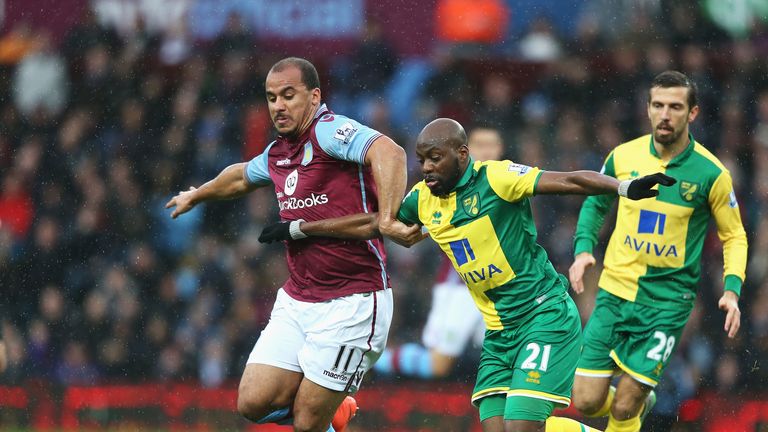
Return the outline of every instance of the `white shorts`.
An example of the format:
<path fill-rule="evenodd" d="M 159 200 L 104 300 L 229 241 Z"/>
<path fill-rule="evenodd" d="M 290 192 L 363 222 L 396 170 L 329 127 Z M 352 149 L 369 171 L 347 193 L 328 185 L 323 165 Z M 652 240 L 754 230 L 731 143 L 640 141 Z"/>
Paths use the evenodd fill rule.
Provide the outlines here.
<path fill-rule="evenodd" d="M 482 345 L 486 327 L 482 315 L 476 306 L 466 286 L 449 283 L 437 284 L 433 289 L 432 304 L 422 337 L 423 344 L 428 348 L 441 354 L 457 358 L 462 353 L 471 339 L 478 347 Z"/>
<path fill-rule="evenodd" d="M 393 311 L 393 298 L 391 289 L 361 294 L 355 294 L 319 303 L 304 302 L 294 299 L 280 289 L 273 307 L 270 320 L 254 346 L 247 363 L 265 364 L 301 373 L 309 380 L 323 387 L 336 391 L 356 392 L 364 375 L 380 356 L 386 344 Z"/>

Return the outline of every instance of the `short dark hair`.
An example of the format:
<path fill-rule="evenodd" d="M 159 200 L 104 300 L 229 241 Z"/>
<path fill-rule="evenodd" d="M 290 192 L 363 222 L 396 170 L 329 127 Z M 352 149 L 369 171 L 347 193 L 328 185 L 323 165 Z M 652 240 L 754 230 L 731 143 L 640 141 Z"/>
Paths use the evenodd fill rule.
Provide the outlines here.
<path fill-rule="evenodd" d="M 671 70 L 660 73 L 656 76 L 651 83 L 649 91 L 649 104 L 650 102 L 650 89 L 658 87 L 664 88 L 679 87 L 683 87 L 688 88 L 688 97 L 687 101 L 690 110 L 697 105 L 697 85 L 684 74 L 680 72 Z"/>
<path fill-rule="evenodd" d="M 270 72 L 279 72 L 289 67 L 295 67 L 300 70 L 303 84 L 310 90 L 317 88 L 320 89 L 320 82 L 318 73 L 314 65 L 306 59 L 295 57 L 289 57 L 281 60 L 276 63 L 270 68 Z"/>

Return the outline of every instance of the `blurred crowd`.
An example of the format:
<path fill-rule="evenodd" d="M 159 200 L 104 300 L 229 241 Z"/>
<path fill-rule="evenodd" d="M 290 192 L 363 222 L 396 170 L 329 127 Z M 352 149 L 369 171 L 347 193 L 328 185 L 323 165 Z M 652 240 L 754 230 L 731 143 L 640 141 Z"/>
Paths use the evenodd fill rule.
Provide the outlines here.
<path fill-rule="evenodd" d="M 657 412 L 673 414 L 679 401 L 703 388 L 721 392 L 768 391 L 768 212 L 768 26 L 757 22 L 745 36 L 737 38 L 719 29 L 687 2 L 673 2 L 669 8 L 626 10 L 619 28 L 599 8 L 579 18 L 574 33 L 563 37 L 545 17 L 535 20 L 517 38 L 492 46 L 436 43 L 428 56 L 401 59 L 381 31 L 382 22 L 370 21 L 350 54 L 314 59 L 310 53 L 284 53 L 260 44 L 243 20 L 233 13 L 224 30 L 210 40 L 196 40 L 182 24 L 154 33 L 137 24 L 130 33 L 100 25 L 90 12 L 60 40 L 20 22 L 0 38 L 0 310 L 11 366 L 0 383 L 21 383 L 33 377 L 65 384 L 191 380 L 214 387 L 235 381 L 270 312 L 275 293 L 286 277 L 282 245 L 262 245 L 256 240 L 262 226 L 278 219 L 273 192 L 268 187 L 237 201 L 209 204 L 172 221 L 163 206 L 176 191 L 200 185 L 227 165 L 256 156 L 273 137 L 262 86 L 266 71 L 275 60 L 293 54 L 305 56 L 319 67 L 329 108 L 357 119 L 392 137 L 409 151 L 410 185 L 421 179 L 413 154 L 414 136 L 433 117 L 454 117 L 467 127 L 488 126 L 502 130 L 508 158 L 550 170 L 599 169 L 606 154 L 617 144 L 649 132 L 646 108 L 648 82 L 665 69 L 680 69 L 698 83 L 702 113 L 692 127 L 695 138 L 715 153 L 731 171 L 750 243 L 748 274 L 742 297 L 742 329 L 737 339 L 727 340 L 717 302 L 722 290 L 722 251 L 714 229 L 708 238 L 702 260 L 702 278 L 696 307 L 662 388 Z M 418 340 L 429 307 L 436 246 L 425 241 L 410 250 L 389 244 L 389 262 L 397 303 L 390 341 Z M 558 269 L 565 274 L 572 259 L 572 240 L 581 197 L 539 197 L 533 200 L 541 241 Z M 591 310 L 597 285 L 594 271 L 591 290 L 576 299 L 585 320 Z M 473 377 L 457 373 L 454 379 L 471 381 Z"/>

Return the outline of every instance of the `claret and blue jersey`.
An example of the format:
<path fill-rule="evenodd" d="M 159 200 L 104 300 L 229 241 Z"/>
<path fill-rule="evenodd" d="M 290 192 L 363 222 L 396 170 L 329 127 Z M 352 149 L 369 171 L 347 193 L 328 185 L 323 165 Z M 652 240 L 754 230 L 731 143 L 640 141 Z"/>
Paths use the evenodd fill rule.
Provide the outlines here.
<path fill-rule="evenodd" d="M 281 136 L 247 164 L 245 174 L 248 181 L 257 185 L 273 184 L 282 219 L 314 221 L 344 216 L 356 213 L 377 212 L 378 200 L 370 168 L 364 165 L 366 153 L 380 133 L 354 120 L 331 112 L 323 104 L 319 109 L 312 124 L 303 135 L 292 140 Z M 389 282 L 385 267 L 386 258 L 383 243 L 380 238 L 364 241 L 355 241 L 314 237 L 302 241 L 287 243 L 287 260 L 290 278 L 284 286 L 285 291 L 294 298 L 304 301 L 317 302 L 355 293 L 368 292 L 388 288 Z"/>
<path fill-rule="evenodd" d="M 714 218 L 720 238 L 724 246 L 724 269 L 726 289 L 738 290 L 743 280 L 746 263 L 747 242 L 729 172 L 714 155 L 691 137 L 689 147 L 666 164 L 657 154 L 650 134 L 619 146 L 610 153 L 605 162 L 603 172 L 620 180 L 625 180 L 661 171 L 678 180 L 674 186 L 659 188 L 659 197 L 635 201 L 620 197 L 616 226 L 610 239 L 599 284 L 602 289 L 627 300 L 661 308 L 671 309 L 692 307 L 701 270 L 700 263 L 701 254 L 710 219 Z M 605 217 L 614 200 L 614 196 L 602 195 L 587 198 L 582 208 L 575 236 L 575 253 L 592 252 Z"/>
<path fill-rule="evenodd" d="M 408 224 L 418 223 L 427 228 L 432 239 L 438 243 L 466 284 L 483 316 L 488 329 L 495 330 L 517 327 L 521 318 L 547 299 L 560 297 L 565 294 L 566 287 L 550 262 L 544 249 L 536 243 L 537 234 L 528 197 L 533 196 L 541 170 L 507 161 L 488 161 L 484 162 L 471 162 L 455 188 L 448 196 L 441 198 L 432 194 L 423 180 L 415 185 L 403 201 L 397 218 Z"/>

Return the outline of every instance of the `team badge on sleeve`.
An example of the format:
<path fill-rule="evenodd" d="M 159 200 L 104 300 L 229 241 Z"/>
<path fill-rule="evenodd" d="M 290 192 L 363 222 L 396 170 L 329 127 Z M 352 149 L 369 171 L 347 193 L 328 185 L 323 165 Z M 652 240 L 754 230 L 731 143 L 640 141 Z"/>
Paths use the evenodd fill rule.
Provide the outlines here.
<path fill-rule="evenodd" d="M 349 144 L 354 136 L 358 130 L 351 122 L 346 122 L 335 130 L 334 138 L 340 141 L 345 144 Z"/>
<path fill-rule="evenodd" d="M 508 171 L 517 173 L 521 176 L 525 174 L 530 168 L 529 166 L 515 163 L 510 163 L 509 168 L 508 166 Z"/>

